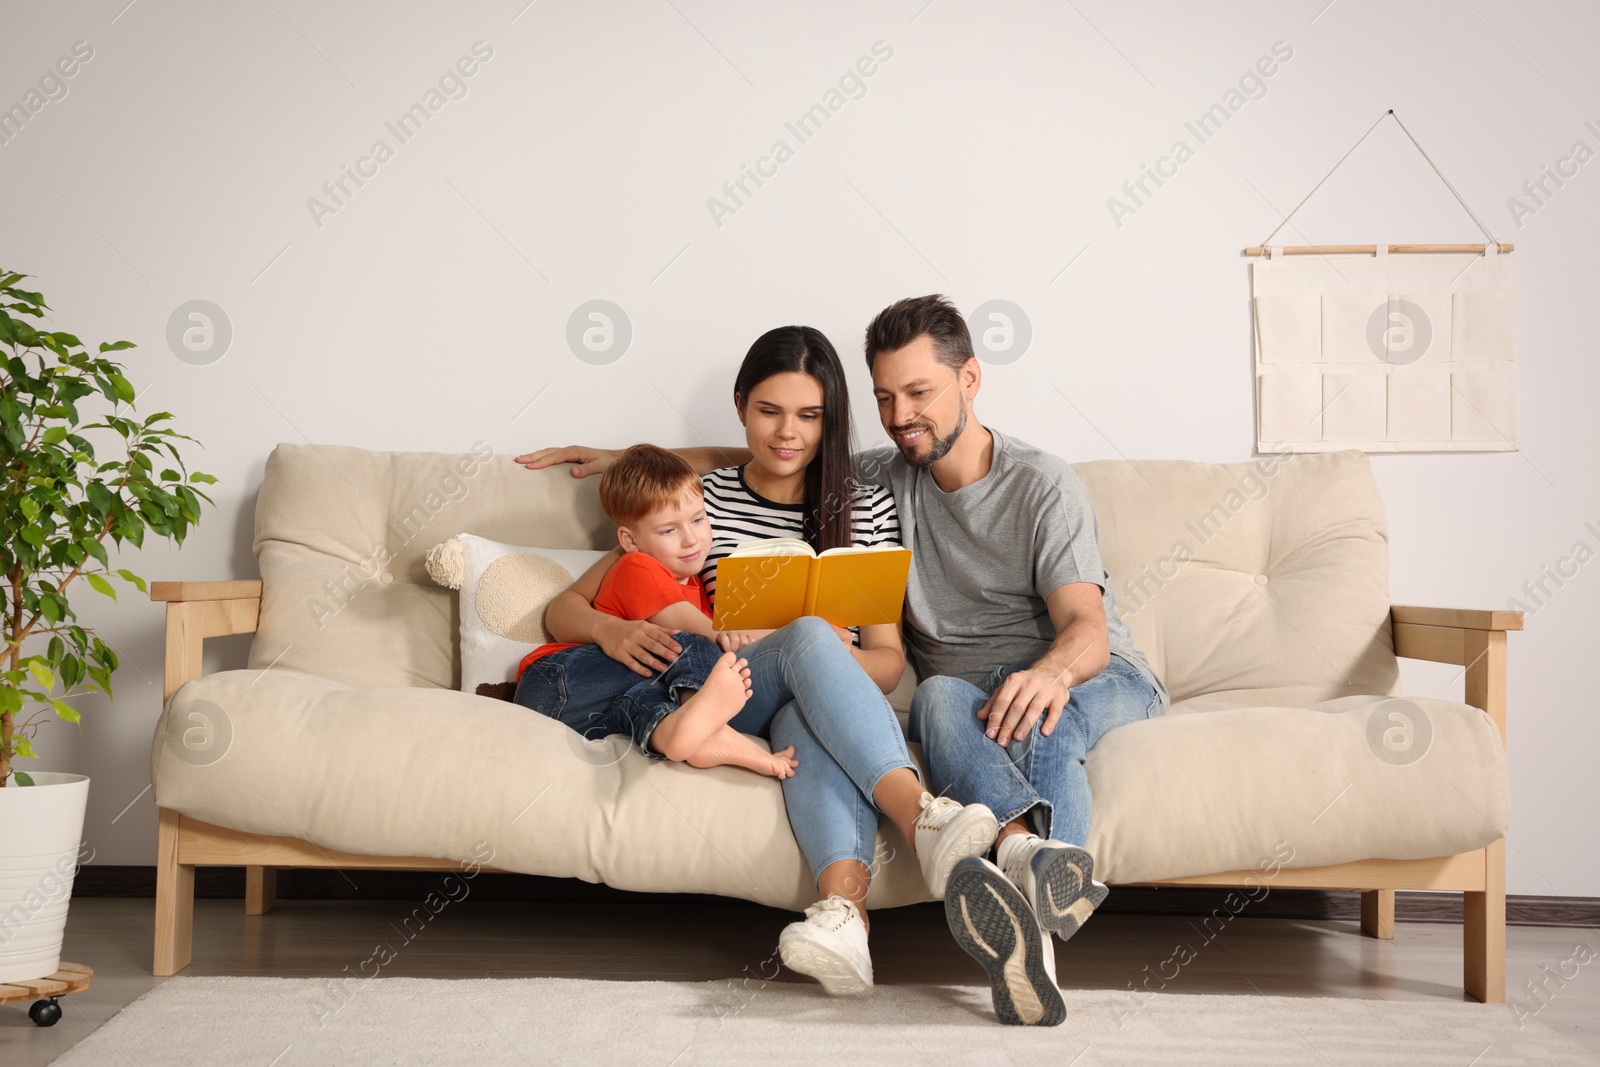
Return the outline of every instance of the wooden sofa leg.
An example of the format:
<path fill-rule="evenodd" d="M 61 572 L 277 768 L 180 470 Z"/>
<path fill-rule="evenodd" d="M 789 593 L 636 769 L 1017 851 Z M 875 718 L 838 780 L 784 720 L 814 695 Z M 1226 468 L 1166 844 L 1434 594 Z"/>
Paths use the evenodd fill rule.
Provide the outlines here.
<path fill-rule="evenodd" d="M 1373 938 L 1389 940 L 1394 939 L 1395 890 L 1381 889 L 1361 892 L 1361 930 L 1364 935 Z"/>
<path fill-rule="evenodd" d="M 275 898 L 277 867 L 247 866 L 245 870 L 245 914 L 255 916 L 263 915 L 275 906 Z"/>
<path fill-rule="evenodd" d="M 153 975 L 169 976 L 188 965 L 191 959 L 194 897 L 194 866 L 178 863 L 179 812 L 159 808 L 155 926 Z"/>
<path fill-rule="evenodd" d="M 1491 844 L 1484 849 L 1485 873 L 1485 892 L 1464 892 L 1463 954 L 1465 990 L 1468 996 L 1485 1003 L 1504 1003 L 1506 998 L 1505 957 L 1506 933 L 1504 871 L 1504 839 Z"/>

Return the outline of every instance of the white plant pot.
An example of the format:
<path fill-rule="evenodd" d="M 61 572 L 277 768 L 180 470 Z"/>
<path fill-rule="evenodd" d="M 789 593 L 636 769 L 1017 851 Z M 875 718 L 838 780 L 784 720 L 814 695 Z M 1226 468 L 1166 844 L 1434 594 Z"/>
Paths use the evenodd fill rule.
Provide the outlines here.
<path fill-rule="evenodd" d="M 26 787 L 11 783 L 0 789 L 0 982 L 15 982 L 45 977 L 57 972 L 72 886 L 78 860 L 89 782 L 87 776 L 53 772 L 33 772 L 34 786 Z"/>

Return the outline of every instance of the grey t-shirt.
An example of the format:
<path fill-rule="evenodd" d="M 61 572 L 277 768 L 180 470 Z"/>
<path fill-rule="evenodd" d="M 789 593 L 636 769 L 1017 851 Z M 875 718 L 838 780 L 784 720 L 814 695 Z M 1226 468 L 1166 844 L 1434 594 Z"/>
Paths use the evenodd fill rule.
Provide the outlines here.
<path fill-rule="evenodd" d="M 914 552 L 904 614 L 904 630 L 918 677 L 949 674 L 982 686 L 994 668 L 1038 660 L 1056 637 L 1045 598 L 1062 585 L 1087 582 L 1101 587 L 1111 653 L 1129 662 L 1152 682 L 1164 707 L 1169 700 L 1164 685 L 1136 645 L 1120 613 L 1100 556 L 1098 523 L 1090 496 L 1076 472 L 1062 459 L 993 430 L 994 447 L 991 470 L 978 481 L 948 494 L 938 487 L 929 469 L 910 466 L 893 445 L 856 455 L 857 478 L 891 489 L 899 512 L 903 544 Z"/>

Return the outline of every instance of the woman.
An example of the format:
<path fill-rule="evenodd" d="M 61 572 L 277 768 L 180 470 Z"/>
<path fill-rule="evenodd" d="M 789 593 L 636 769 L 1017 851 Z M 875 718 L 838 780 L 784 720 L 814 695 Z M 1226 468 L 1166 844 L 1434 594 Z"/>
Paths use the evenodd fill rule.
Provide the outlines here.
<path fill-rule="evenodd" d="M 997 833 L 994 815 L 980 805 L 963 806 L 925 793 L 907 753 L 903 735 L 884 694 L 893 689 L 904 670 L 904 653 L 897 625 L 865 626 L 858 635 L 808 616 L 741 649 L 750 667 L 753 696 L 730 724 L 738 731 L 767 738 L 774 751 L 792 745 L 798 769 L 781 784 L 794 835 L 813 872 L 820 900 L 780 936 L 780 956 L 789 968 L 817 979 L 830 994 L 865 992 L 873 985 L 864 899 L 870 885 L 878 811 L 887 815 L 916 850 L 928 885 L 938 895 L 957 860 L 986 851 Z M 751 460 L 704 474 L 705 503 L 715 538 L 702 577 L 714 598 L 716 563 L 741 542 L 772 537 L 802 537 L 816 550 L 899 542 L 898 516 L 888 490 L 853 482 L 851 415 L 844 372 L 832 344 L 814 328 L 788 325 L 763 334 L 748 351 L 734 384 L 734 404 L 746 434 Z M 646 622 L 625 622 L 597 611 L 589 604 L 616 554 L 603 559 L 549 606 L 545 627 L 556 640 L 593 643 L 643 675 L 660 670 L 679 652 L 670 632 Z M 518 459 L 533 470 L 561 462 L 583 462 L 575 476 L 602 471 L 614 454 L 592 449 L 545 449 Z"/>

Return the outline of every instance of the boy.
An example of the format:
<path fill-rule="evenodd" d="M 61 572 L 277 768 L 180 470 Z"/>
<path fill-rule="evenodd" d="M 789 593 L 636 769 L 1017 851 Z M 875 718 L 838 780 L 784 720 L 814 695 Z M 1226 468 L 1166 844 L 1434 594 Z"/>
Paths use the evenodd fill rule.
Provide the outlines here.
<path fill-rule="evenodd" d="M 619 733 L 629 734 L 648 757 L 686 762 L 695 767 L 734 765 L 780 779 L 794 775 L 793 747 L 772 753 L 727 725 L 750 697 L 750 670 L 731 650 L 744 644 L 744 635 L 718 634 L 711 626 L 711 605 L 699 577 L 713 538 L 705 512 L 700 478 L 686 462 L 669 451 L 650 445 L 637 445 L 624 452 L 602 478 L 598 490 L 602 508 L 617 528 L 623 556 L 605 576 L 592 606 L 619 618 L 650 621 L 674 631 L 682 652 L 664 672 L 646 681 L 593 645 L 547 644 L 536 649 L 520 663 L 515 702 L 558 719 L 587 738 Z"/>

